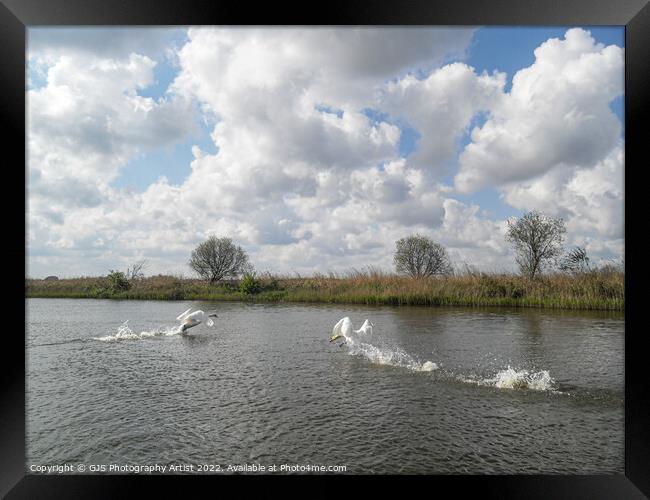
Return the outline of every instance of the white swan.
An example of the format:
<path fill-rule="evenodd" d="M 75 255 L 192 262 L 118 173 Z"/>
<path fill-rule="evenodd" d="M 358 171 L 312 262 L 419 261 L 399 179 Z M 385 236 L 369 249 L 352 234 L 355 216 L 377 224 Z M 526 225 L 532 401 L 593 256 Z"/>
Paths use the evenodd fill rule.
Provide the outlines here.
<path fill-rule="evenodd" d="M 364 334 L 372 333 L 373 324 L 367 318 L 358 330 L 353 330 L 352 322 L 349 317 L 344 317 L 335 324 L 329 341 L 332 342 L 342 337 L 344 337 L 347 341 L 354 342 L 353 334 Z"/>
<path fill-rule="evenodd" d="M 210 326 L 214 326 L 214 321 L 210 318 L 214 317 L 218 317 L 216 313 L 211 313 L 206 315 L 202 310 L 198 310 L 194 312 L 190 313 L 192 309 L 191 307 L 176 318 L 176 319 L 181 322 L 179 333 L 183 333 L 189 329 L 199 324 L 204 321 L 205 317 L 208 317 L 206 325 Z"/>

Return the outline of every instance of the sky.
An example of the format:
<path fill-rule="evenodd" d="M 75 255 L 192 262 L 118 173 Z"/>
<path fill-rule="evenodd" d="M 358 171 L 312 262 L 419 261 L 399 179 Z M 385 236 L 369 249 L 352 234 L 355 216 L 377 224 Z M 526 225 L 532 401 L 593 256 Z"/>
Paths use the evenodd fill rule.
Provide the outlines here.
<path fill-rule="evenodd" d="M 27 273 L 30 278 L 96 276 L 146 260 L 145 274 L 193 275 L 188 263 L 191 250 L 211 235 L 230 237 L 247 251 L 257 272 L 308 275 L 373 267 L 392 271 L 396 240 L 418 232 L 446 247 L 454 265 L 492 272 L 515 271 L 514 253 L 504 238 L 508 219 L 535 209 L 566 221 L 566 250 L 583 245 L 594 262 L 622 259 L 624 246 L 624 27 L 556 26 L 552 27 L 381 27 L 133 28 L 29 27 L 27 37 Z"/>

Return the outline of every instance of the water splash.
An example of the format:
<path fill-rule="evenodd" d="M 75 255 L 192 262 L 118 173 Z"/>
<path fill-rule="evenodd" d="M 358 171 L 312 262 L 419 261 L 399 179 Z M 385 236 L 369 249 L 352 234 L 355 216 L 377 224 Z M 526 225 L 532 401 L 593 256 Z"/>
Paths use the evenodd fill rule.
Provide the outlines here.
<path fill-rule="evenodd" d="M 404 368 L 414 371 L 429 372 L 438 369 L 438 365 L 430 361 L 420 362 L 407 353 L 398 348 L 394 349 L 382 348 L 376 346 L 368 343 L 358 343 L 349 343 L 349 350 L 347 354 L 361 356 L 375 364 L 386 365 Z"/>
<path fill-rule="evenodd" d="M 548 371 L 544 370 L 537 372 L 533 372 L 526 370 L 516 370 L 508 366 L 507 369 L 498 371 L 493 378 L 481 379 L 476 379 L 459 376 L 458 379 L 463 382 L 473 383 L 484 386 L 492 386 L 501 389 L 526 389 L 538 391 L 555 391 L 555 382 Z"/>
<path fill-rule="evenodd" d="M 123 324 L 119 326 L 117 332 L 113 335 L 108 335 L 100 337 L 94 337 L 93 339 L 98 341 L 109 342 L 129 340 L 142 340 L 148 338 L 176 335 L 180 333 L 180 329 L 176 327 L 147 331 L 143 331 L 139 333 L 134 333 L 128 325 L 128 319 Z"/>
<path fill-rule="evenodd" d="M 494 384 L 497 388 L 503 388 L 514 389 L 523 388 L 541 391 L 552 390 L 555 382 L 551 377 L 548 371 L 530 372 L 526 370 L 517 371 L 509 367 L 505 370 L 499 371 L 493 380 Z"/>
<path fill-rule="evenodd" d="M 420 371 L 432 371 L 438 369 L 438 365 L 437 364 L 430 361 L 426 361 L 426 362 L 422 364 Z"/>

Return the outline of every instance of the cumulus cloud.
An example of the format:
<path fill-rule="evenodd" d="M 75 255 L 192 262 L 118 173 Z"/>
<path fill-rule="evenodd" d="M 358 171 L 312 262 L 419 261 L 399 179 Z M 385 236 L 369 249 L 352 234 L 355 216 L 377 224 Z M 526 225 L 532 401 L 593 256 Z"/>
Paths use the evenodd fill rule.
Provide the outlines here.
<path fill-rule="evenodd" d="M 184 73 L 178 80 L 178 86 L 189 88 L 212 105 L 220 101 L 217 107 L 222 114 L 229 108 L 227 99 L 221 99 L 243 84 L 243 91 L 250 87 L 268 90 L 278 86 L 302 89 L 308 98 L 325 96 L 335 105 L 352 104 L 355 100 L 364 101 L 371 99 L 369 91 L 376 82 L 394 78 L 416 69 L 427 73 L 449 58 L 462 58 L 475 30 L 466 28 L 388 28 L 295 28 L 227 29 L 193 28 L 188 31 L 189 43 L 184 46 L 179 55 L 183 61 Z"/>
<path fill-rule="evenodd" d="M 121 59 L 126 58 L 133 53 L 144 55 L 156 60 L 171 54 L 170 47 L 183 40 L 185 30 L 154 27 L 145 28 L 141 27 L 46 27 L 28 27 L 27 32 L 27 54 L 30 61 L 51 64 L 61 57 L 72 53 L 83 54 L 96 58 L 111 59 Z"/>
<path fill-rule="evenodd" d="M 537 49 L 535 64 L 515 74 L 511 93 L 503 92 L 507 74 L 479 74 L 462 60 L 473 30 L 420 28 L 302 29 L 190 28 L 173 57 L 179 73 L 160 100 L 143 97 L 140 91 L 153 83 L 157 58 L 170 44 L 153 41 L 151 51 L 137 51 L 125 41 L 106 51 L 80 42 L 83 38 L 60 36 L 49 51 L 41 44 L 47 84 L 28 91 L 29 160 L 28 179 L 30 265 L 46 274 L 102 273 L 147 257 L 151 272 L 189 272 L 186 263 L 191 249 L 210 234 L 230 236 L 247 249 L 259 270 L 309 273 L 375 265 L 391 269 L 395 241 L 414 232 L 426 233 L 446 246 L 457 263 L 464 261 L 496 269 L 512 268 L 512 257 L 504 241 L 505 221 L 486 219 L 478 203 L 463 203 L 453 198 L 454 187 L 465 192 L 488 184 L 499 188 L 506 202 L 519 209 L 544 208 L 566 217 L 577 238 L 589 239 L 591 249 L 614 250 L 621 236 L 622 184 L 614 179 L 623 169 L 621 140 L 606 142 L 621 131 L 606 104 L 621 92 L 615 76 L 622 78 L 621 49 L 596 45 L 585 32 L 570 30 L 564 40 L 550 40 Z M 176 142 L 190 131 L 197 108 L 208 126 L 215 151 L 207 152 L 194 144 L 189 175 L 177 185 L 162 177 L 139 193 L 112 185 L 131 158 Z M 413 153 L 402 158 L 400 151 L 404 123 L 416 129 L 420 138 Z M 458 159 L 459 141 L 479 114 L 487 115 L 486 124 L 473 130 L 470 142 Z M 458 162 L 459 170 L 452 187 L 446 177 Z M 517 145 L 531 143 L 527 151 L 508 142 L 509 133 Z M 597 139 L 599 149 L 585 151 Z"/>
<path fill-rule="evenodd" d="M 459 137 L 477 113 L 493 108 L 501 97 L 506 75 L 502 73 L 476 75 L 474 69 L 463 63 L 452 63 L 433 71 L 423 80 L 412 74 L 388 84 L 379 101 L 379 105 L 395 116 L 403 119 L 418 130 L 421 136 L 416 152 L 408 159 L 413 165 L 432 171 L 439 177 L 447 173 L 445 167 L 455 157 Z"/>
<path fill-rule="evenodd" d="M 525 180 L 540 176 L 557 167 L 589 167 L 597 163 L 615 147 L 620 137 L 621 124 L 608 105 L 623 92 L 623 49 L 614 45 L 606 46 L 595 42 L 588 31 L 578 28 L 567 30 L 563 40 L 551 38 L 535 50 L 535 62 L 514 75 L 511 90 L 490 109 L 490 116 L 483 126 L 472 129 L 471 140 L 459 157 L 459 171 L 455 178 L 455 186 L 462 192 L 472 192 L 489 185 L 501 185 Z"/>
<path fill-rule="evenodd" d="M 96 241 L 112 241 L 112 237 L 101 234 L 105 215 L 120 205 L 115 203 L 115 193 L 110 184 L 130 160 L 141 154 L 179 141 L 193 129 L 194 113 L 191 103 L 175 96 L 165 96 L 157 100 L 139 95 L 139 91 L 154 83 L 154 69 L 157 63 L 149 57 L 135 52 L 123 53 L 121 57 L 103 57 L 103 50 L 96 54 L 87 47 L 62 43 L 41 47 L 37 42 L 31 49 L 29 61 L 45 60 L 44 84 L 27 92 L 28 161 L 27 182 L 28 204 L 28 225 L 35 241 L 28 247 L 31 255 L 49 255 L 44 262 L 52 262 L 52 249 L 69 249 L 69 256 L 84 248 L 97 248 Z M 106 54 L 117 56 L 119 51 Z M 76 254 L 70 262 L 78 261 Z M 31 35 L 39 30 L 30 30 Z"/>
<path fill-rule="evenodd" d="M 593 167 L 583 168 L 556 168 L 540 177 L 504 188 L 504 198 L 512 206 L 526 210 L 537 209 L 555 217 L 562 217 L 566 222 L 568 244 L 585 246 L 592 255 L 607 258 L 622 254 L 624 233 L 624 161 L 623 144 L 620 142 L 613 150 Z"/>

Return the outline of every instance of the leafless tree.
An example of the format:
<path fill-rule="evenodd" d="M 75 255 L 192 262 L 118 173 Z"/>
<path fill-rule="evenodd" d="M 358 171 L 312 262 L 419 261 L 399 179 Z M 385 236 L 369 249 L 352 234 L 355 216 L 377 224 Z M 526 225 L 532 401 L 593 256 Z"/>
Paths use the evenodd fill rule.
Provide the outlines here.
<path fill-rule="evenodd" d="M 532 279 L 540 273 L 544 267 L 559 257 L 562 253 L 562 247 L 566 230 L 563 220 L 549 217 L 537 211 L 532 211 L 525 214 L 520 218 L 513 218 L 508 221 L 508 228 L 505 239 L 512 244 L 514 248 L 517 262 L 522 273 Z"/>
<path fill-rule="evenodd" d="M 416 234 L 411 236 L 401 239 L 396 242 L 396 251 L 394 255 L 394 262 L 398 273 L 407 274 L 414 278 L 426 277 L 436 275 L 444 275 L 451 274 L 453 269 L 449 258 L 445 248 L 424 235 Z"/>
<path fill-rule="evenodd" d="M 126 274 L 126 278 L 130 280 L 140 279 L 144 277 L 144 270 L 148 264 L 145 258 L 133 264 L 132 268 L 128 268 Z"/>
<path fill-rule="evenodd" d="M 234 244 L 231 238 L 224 237 L 220 238 L 213 235 L 209 237 L 206 241 L 200 244 L 192 251 L 189 266 L 203 278 L 210 281 L 210 283 L 214 283 L 224 278 L 234 278 L 246 271 L 250 271 L 252 267 L 249 262 L 247 253 L 240 247 Z"/>
<path fill-rule="evenodd" d="M 565 255 L 560 263 L 560 270 L 574 274 L 589 272 L 591 269 L 590 260 L 584 247 L 577 246 L 576 248 Z"/>

